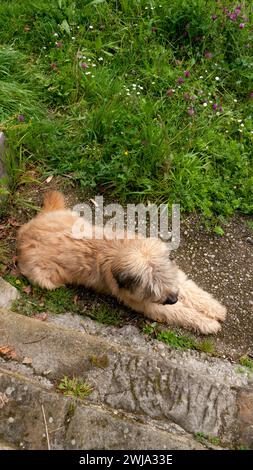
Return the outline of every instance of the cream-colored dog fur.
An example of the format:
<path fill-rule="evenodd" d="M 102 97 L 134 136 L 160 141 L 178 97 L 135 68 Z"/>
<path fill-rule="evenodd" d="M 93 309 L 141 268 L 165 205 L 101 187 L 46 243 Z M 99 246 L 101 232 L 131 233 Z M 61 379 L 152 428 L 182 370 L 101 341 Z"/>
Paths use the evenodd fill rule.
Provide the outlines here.
<path fill-rule="evenodd" d="M 47 289 L 54 289 L 67 284 L 77 284 L 93 289 L 99 292 L 112 295 L 129 307 L 155 321 L 197 330 L 205 334 L 216 333 L 220 328 L 219 321 L 225 321 L 226 309 L 209 294 L 201 289 L 192 281 L 169 259 L 169 251 L 167 245 L 159 239 L 117 239 L 108 239 L 104 233 L 103 239 L 89 238 L 76 239 L 73 235 L 73 225 L 80 220 L 77 214 L 65 208 L 63 195 L 56 191 L 51 191 L 45 195 L 43 211 L 29 222 L 20 228 L 17 241 L 18 255 L 18 261 L 21 272 L 33 283 Z"/>

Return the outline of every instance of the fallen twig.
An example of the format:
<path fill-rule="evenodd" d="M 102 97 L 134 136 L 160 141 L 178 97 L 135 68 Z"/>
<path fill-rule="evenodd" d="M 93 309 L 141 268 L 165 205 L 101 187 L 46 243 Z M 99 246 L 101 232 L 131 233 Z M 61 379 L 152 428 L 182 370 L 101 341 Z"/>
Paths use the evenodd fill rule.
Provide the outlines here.
<path fill-rule="evenodd" d="M 23 342 L 23 344 L 31 344 L 42 341 L 44 339 L 48 336 L 46 335 L 40 338 L 40 339 L 27 342 Z"/>
<path fill-rule="evenodd" d="M 46 433 L 47 440 L 48 450 L 51 450 L 49 438 L 48 428 L 47 425 L 45 413 L 43 404 L 41 405 L 42 409 L 42 410 L 44 422 Z"/>

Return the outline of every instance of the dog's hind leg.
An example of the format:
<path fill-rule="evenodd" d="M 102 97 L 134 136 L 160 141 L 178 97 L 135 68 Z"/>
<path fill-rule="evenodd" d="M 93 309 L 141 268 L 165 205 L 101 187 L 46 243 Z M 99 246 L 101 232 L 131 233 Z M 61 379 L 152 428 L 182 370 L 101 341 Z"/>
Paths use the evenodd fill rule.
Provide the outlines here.
<path fill-rule="evenodd" d="M 185 305 L 189 307 L 210 318 L 221 321 L 224 321 L 226 316 L 226 308 L 222 305 L 210 294 L 197 286 L 195 282 L 187 278 L 187 276 L 181 271 L 179 271 L 179 279 L 180 283 L 179 290 L 179 300 Z"/>
<path fill-rule="evenodd" d="M 149 318 L 155 321 L 180 326 L 197 331 L 199 331 L 204 334 L 208 334 L 217 333 L 221 327 L 218 321 L 206 317 L 192 308 L 186 306 L 180 301 L 173 305 L 165 305 L 144 301 L 142 302 L 128 302 L 128 305 L 135 310 L 142 313 Z"/>
<path fill-rule="evenodd" d="M 32 284 L 37 285 L 43 289 L 53 290 L 65 285 L 63 277 L 58 274 L 57 270 L 51 270 L 48 268 L 43 269 L 43 268 L 35 266 L 29 267 L 28 270 L 26 266 L 24 267 L 20 262 L 19 267 L 22 274 L 29 279 Z"/>

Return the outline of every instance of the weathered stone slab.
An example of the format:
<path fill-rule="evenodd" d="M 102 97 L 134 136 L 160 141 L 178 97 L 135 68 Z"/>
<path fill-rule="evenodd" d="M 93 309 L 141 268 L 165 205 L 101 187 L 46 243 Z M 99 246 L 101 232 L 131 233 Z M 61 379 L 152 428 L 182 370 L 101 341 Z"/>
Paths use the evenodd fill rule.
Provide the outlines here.
<path fill-rule="evenodd" d="M 13 446 L 12 446 L 4 441 L 2 440 L 0 440 L 0 450 L 16 450 L 17 448 Z"/>
<path fill-rule="evenodd" d="M 43 322 L 3 310 L 0 314 L 0 329 L 3 340 L 13 347 L 19 356 L 32 358 L 30 368 L 35 376 L 46 374 L 47 379 L 53 381 L 58 380 L 65 375 L 81 377 L 93 385 L 94 391 L 86 400 L 94 404 L 102 404 L 113 409 L 158 420 L 163 423 L 173 421 L 191 433 L 201 432 L 210 435 L 218 435 L 225 440 L 232 442 L 243 436 L 241 427 L 242 417 L 238 412 L 238 397 L 243 391 L 249 389 L 251 382 L 250 374 L 238 372 L 238 366 L 218 358 L 214 358 L 192 352 L 181 352 L 170 349 L 156 341 L 148 343 L 135 329 L 128 328 L 127 335 L 123 336 L 121 330 L 118 330 L 118 341 L 115 334 L 110 335 L 108 331 L 106 337 L 88 334 L 83 331 L 48 322 Z"/>
<path fill-rule="evenodd" d="M 0 308 L 11 308 L 13 302 L 19 298 L 19 293 L 17 289 L 13 286 L 0 277 Z"/>
<path fill-rule="evenodd" d="M 40 386 L 32 380 L 15 373 L 8 372 L 0 369 L 0 394 L 5 397 L 4 404 L 1 409 L 0 434 L 8 442 L 22 449 L 77 449 L 98 450 L 118 449 L 122 450 L 131 449 L 152 449 L 189 450 L 193 449 L 204 450 L 205 448 L 190 435 L 178 426 L 169 423 L 162 430 L 153 421 L 141 422 L 133 416 L 90 404 L 78 402 Z"/>
<path fill-rule="evenodd" d="M 71 420 L 67 431 L 65 444 L 66 448 L 84 449 L 114 449 L 151 450 L 149 449 L 164 450 L 168 449 L 175 450 L 192 450 L 194 449 L 201 450 L 205 449 L 195 439 L 178 426 L 174 427 L 168 423 L 167 429 L 159 429 L 154 421 L 146 423 L 141 423 L 132 416 L 127 414 L 114 412 L 90 405 L 77 408 Z"/>
<path fill-rule="evenodd" d="M 252 385 L 247 388 L 240 391 L 238 395 L 238 427 L 239 425 L 238 433 L 239 439 L 247 448 L 253 449 L 253 387 Z"/>

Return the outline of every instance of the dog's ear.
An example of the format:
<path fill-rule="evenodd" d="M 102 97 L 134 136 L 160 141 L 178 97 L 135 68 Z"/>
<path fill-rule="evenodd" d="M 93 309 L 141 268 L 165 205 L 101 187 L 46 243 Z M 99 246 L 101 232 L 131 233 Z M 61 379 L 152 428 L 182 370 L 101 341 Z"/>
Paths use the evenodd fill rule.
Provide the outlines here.
<path fill-rule="evenodd" d="M 135 276 L 130 273 L 129 272 L 116 269 L 112 269 L 112 273 L 119 287 L 120 288 L 124 288 L 129 290 L 133 290 L 140 284 L 141 280 L 140 276 L 137 275 Z"/>

